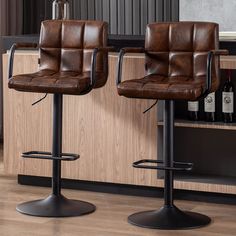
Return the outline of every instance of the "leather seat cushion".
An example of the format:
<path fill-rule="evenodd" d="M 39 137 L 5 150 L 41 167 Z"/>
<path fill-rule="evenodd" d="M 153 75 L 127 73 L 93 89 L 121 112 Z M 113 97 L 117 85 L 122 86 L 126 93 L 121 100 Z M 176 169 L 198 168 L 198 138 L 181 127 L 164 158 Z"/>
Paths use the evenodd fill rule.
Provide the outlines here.
<path fill-rule="evenodd" d="M 88 72 L 78 73 L 80 72 L 57 72 L 50 70 L 41 70 L 37 72 L 30 74 L 25 74 L 14 76 L 10 79 L 8 84 L 9 88 L 12 88 L 19 91 L 29 92 L 48 93 L 52 93 L 71 94 L 78 95 L 84 92 L 88 87 L 90 83 L 90 73 Z M 102 73 L 97 72 L 97 76 L 96 77 L 98 82 L 96 85 L 96 87 L 102 86 L 105 78 L 102 77 L 106 76 Z"/>
<path fill-rule="evenodd" d="M 104 48 L 107 44 L 107 30 L 108 26 L 106 22 L 101 21 L 55 20 L 42 21 L 41 28 L 39 46 L 39 71 L 35 73 L 13 76 L 9 81 L 8 87 L 20 91 L 28 92 L 51 93 L 71 94 L 78 95 L 83 94 L 87 90 L 90 83 L 91 61 L 93 52 L 95 48 Z M 96 80 L 94 88 L 98 88 L 104 86 L 107 80 L 108 74 L 108 53 L 104 52 L 99 52 L 96 57 L 95 80 Z"/>
<path fill-rule="evenodd" d="M 205 89 L 206 80 L 205 76 L 201 76 L 193 78 L 189 77 L 183 77 L 179 76 L 173 77 L 167 77 L 160 75 L 148 75 L 143 78 L 124 81 L 118 85 L 118 93 L 123 96 L 131 98 L 159 99 L 164 100 L 172 99 L 175 100 L 195 100 L 199 98 L 202 94 Z M 213 83 L 212 88 L 219 86 Z"/>

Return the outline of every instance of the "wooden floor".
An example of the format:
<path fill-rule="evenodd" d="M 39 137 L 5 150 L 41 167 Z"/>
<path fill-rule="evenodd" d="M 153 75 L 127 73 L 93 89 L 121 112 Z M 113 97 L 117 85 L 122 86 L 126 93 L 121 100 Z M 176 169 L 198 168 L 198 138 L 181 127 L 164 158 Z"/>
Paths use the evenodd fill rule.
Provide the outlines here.
<path fill-rule="evenodd" d="M 205 214 L 211 217 L 213 221 L 209 226 L 201 229 L 180 231 L 168 231 L 152 230 L 135 227 L 127 223 L 127 216 L 133 212 L 147 210 L 160 207 L 162 203 L 161 199 L 146 198 L 98 193 L 70 190 L 63 191 L 66 196 L 71 198 L 85 200 L 95 204 L 97 207 L 97 211 L 90 215 L 79 217 L 57 219 L 53 218 L 42 218 L 26 216 L 16 212 L 15 208 L 18 203 L 28 200 L 33 200 L 47 196 L 50 190 L 47 188 L 23 186 L 17 184 L 16 177 L 4 175 L 2 161 L 0 167 L 0 236 L 91 236 L 173 236 L 231 236 L 236 235 L 236 206 L 210 204 L 204 203 L 181 201 L 177 201 L 177 205 L 183 209 L 192 210 Z"/>

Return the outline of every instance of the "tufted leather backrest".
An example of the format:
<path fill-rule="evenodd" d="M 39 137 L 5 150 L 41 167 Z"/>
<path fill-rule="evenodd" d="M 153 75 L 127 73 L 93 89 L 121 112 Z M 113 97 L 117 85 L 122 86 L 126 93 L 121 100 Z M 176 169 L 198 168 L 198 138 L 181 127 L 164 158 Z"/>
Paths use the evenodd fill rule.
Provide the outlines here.
<path fill-rule="evenodd" d="M 214 50 L 219 48 L 218 24 L 207 22 L 175 22 L 173 23 L 152 23 L 147 26 L 146 34 L 145 47 L 148 52 L 146 55 L 146 69 L 148 74 L 157 74 L 170 77 L 176 77 L 180 76 L 185 77 L 190 77 L 197 80 L 199 77 L 206 76 L 206 68 L 207 54 L 210 50 Z M 213 87 L 218 86 L 219 81 L 218 68 L 216 63 L 218 63 L 218 57 L 216 57 L 213 66 Z"/>
<path fill-rule="evenodd" d="M 50 20 L 42 22 L 41 26 L 40 41 L 39 48 L 40 46 L 40 70 L 50 70 L 64 72 L 74 72 L 78 73 L 89 72 L 91 69 L 91 60 L 93 49 L 97 47 L 105 47 L 107 44 L 107 23 L 100 21 L 89 21 L 67 20 Z M 100 73 L 104 73 L 104 78 L 107 78 L 107 57 L 107 53 L 99 52 L 97 59 L 97 66 L 96 71 Z M 101 82 L 97 84 L 101 86 Z"/>

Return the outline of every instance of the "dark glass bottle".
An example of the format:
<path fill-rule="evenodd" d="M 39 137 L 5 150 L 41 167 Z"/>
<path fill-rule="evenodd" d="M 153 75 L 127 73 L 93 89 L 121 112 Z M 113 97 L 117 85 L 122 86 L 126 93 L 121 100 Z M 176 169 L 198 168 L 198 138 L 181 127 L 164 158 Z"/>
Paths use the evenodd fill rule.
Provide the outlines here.
<path fill-rule="evenodd" d="M 53 19 L 64 19 L 62 20 L 68 19 L 70 18 L 69 13 L 70 12 L 69 8 L 69 4 L 68 0 L 54 0 L 53 2 L 52 13 Z"/>
<path fill-rule="evenodd" d="M 188 119 L 194 121 L 198 121 L 199 119 L 199 101 L 189 101 L 188 104 Z"/>
<path fill-rule="evenodd" d="M 223 120 L 226 124 L 227 123 L 233 122 L 234 108 L 234 85 L 231 80 L 231 70 L 229 70 L 228 74 L 228 78 L 225 83 L 222 90 L 222 108 Z"/>
<path fill-rule="evenodd" d="M 216 102 L 215 96 L 215 92 L 209 94 L 208 95 L 204 100 L 204 104 L 205 120 L 207 122 L 214 122 L 216 119 L 215 111 L 216 109 L 215 104 L 216 104 L 215 100 Z"/>

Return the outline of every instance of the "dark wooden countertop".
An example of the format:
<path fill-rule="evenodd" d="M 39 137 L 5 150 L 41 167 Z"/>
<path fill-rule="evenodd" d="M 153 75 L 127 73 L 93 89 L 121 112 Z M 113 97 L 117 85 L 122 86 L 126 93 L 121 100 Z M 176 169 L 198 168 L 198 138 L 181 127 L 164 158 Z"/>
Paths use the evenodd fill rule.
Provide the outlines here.
<path fill-rule="evenodd" d="M 118 52 L 122 47 L 143 47 L 144 45 L 144 36 L 137 36 L 133 35 L 129 36 L 123 35 L 109 35 L 108 40 L 108 45 L 110 46 L 114 46 Z M 4 50 L 9 50 L 12 44 L 16 42 L 29 42 L 38 43 L 39 39 L 39 35 L 17 35 L 15 36 L 3 36 L 3 44 Z"/>

